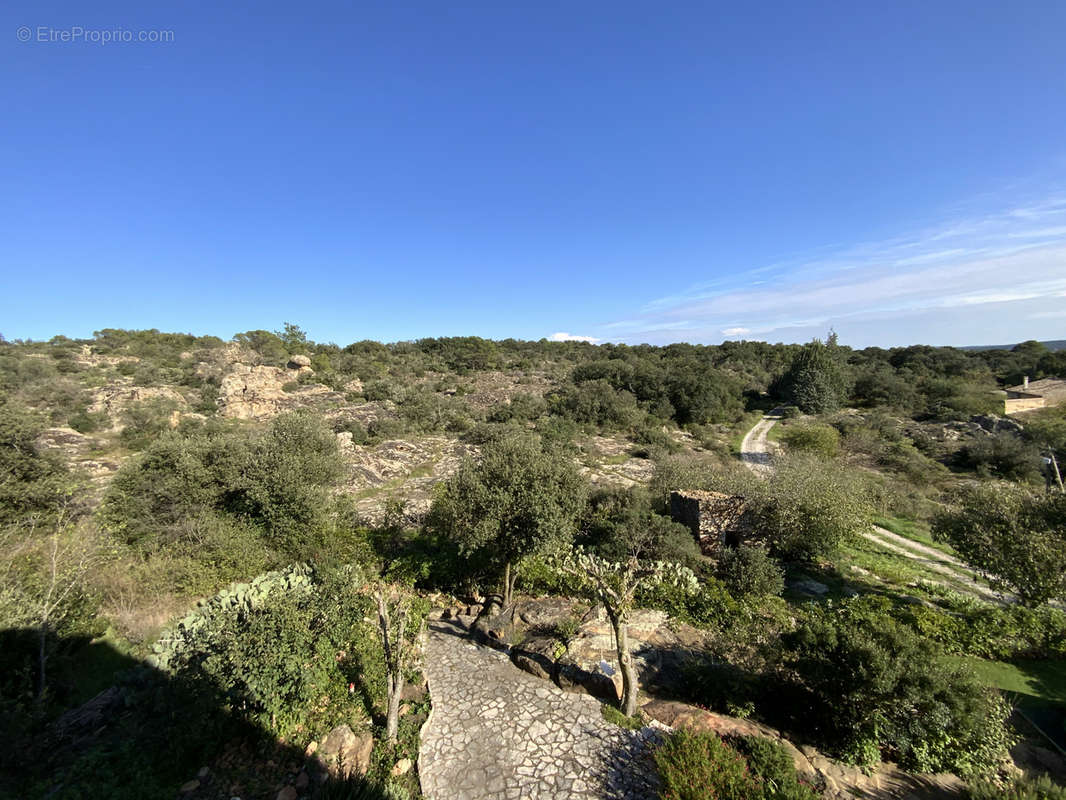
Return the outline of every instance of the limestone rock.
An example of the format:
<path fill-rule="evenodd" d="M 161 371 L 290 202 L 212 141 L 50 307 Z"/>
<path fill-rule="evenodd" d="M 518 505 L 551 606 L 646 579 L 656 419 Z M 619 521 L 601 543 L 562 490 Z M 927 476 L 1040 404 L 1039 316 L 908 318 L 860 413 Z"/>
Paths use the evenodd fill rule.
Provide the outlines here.
<path fill-rule="evenodd" d="M 805 579 L 790 583 L 789 588 L 800 593 L 815 596 L 820 596 L 826 594 L 829 590 L 828 586 L 812 579 Z"/>
<path fill-rule="evenodd" d="M 299 354 L 290 357 L 287 365 L 290 370 L 299 370 L 303 368 L 310 368 L 311 360 L 307 355 Z"/>
<path fill-rule="evenodd" d="M 370 758 L 373 746 L 373 736 L 368 732 L 354 733 L 348 724 L 343 724 L 330 731 L 318 750 L 317 757 L 331 775 L 346 777 L 354 774 L 365 775 L 370 765 Z"/>
<path fill-rule="evenodd" d="M 984 431 L 990 433 L 1005 433 L 1020 436 L 1025 429 L 1018 421 L 1008 418 L 1002 418 L 991 414 L 989 415 L 975 415 L 970 418 L 970 422 L 976 424 Z"/>
<path fill-rule="evenodd" d="M 561 643 L 556 638 L 545 636 L 534 636 L 526 639 L 512 648 L 510 654 L 512 662 L 522 670 L 545 680 L 554 680 L 556 671 L 556 660 Z"/>
<path fill-rule="evenodd" d="M 43 430 L 37 439 L 38 446 L 47 450 L 60 450 L 69 454 L 77 454 L 86 452 L 94 442 L 92 438 L 67 427 L 56 427 Z"/>
<path fill-rule="evenodd" d="M 594 672 L 584 669 L 571 659 L 565 658 L 556 663 L 555 683 L 565 691 L 586 693 L 594 697 L 611 701 L 619 700 L 620 694 L 619 687 L 612 678 L 599 671 Z"/>
<path fill-rule="evenodd" d="M 412 761 L 407 758 L 401 758 L 394 766 L 391 772 L 392 777 L 399 776 L 405 774 L 410 771 L 413 765 Z"/>
<path fill-rule="evenodd" d="M 287 380 L 283 371 L 274 367 L 237 364 L 230 373 L 223 377 L 220 388 L 218 400 L 220 415 L 240 419 L 265 419 L 277 413 L 279 409 L 279 402 L 283 394 L 282 387 Z"/>
<path fill-rule="evenodd" d="M 132 406 L 152 401 L 160 401 L 172 403 L 179 409 L 187 409 L 187 403 L 184 397 L 176 390 L 166 387 L 144 387 L 118 384 L 106 386 L 95 391 L 91 402 L 87 410 L 91 413 L 105 412 L 112 421 L 112 430 L 120 430 L 125 426 L 121 416 Z"/>

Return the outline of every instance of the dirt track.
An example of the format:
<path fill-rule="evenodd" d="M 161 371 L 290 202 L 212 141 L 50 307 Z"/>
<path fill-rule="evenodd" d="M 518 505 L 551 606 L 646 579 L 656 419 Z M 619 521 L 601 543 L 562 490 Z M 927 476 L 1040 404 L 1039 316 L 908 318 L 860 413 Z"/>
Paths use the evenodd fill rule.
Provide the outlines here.
<path fill-rule="evenodd" d="M 968 567 L 956 558 L 940 551 L 898 535 L 881 527 L 873 526 L 872 530 L 861 533 L 865 538 L 885 550 L 905 557 L 931 573 L 930 580 L 947 587 L 991 602 L 1002 603 L 1010 602 L 1009 598 L 977 582 Z M 780 417 L 775 409 L 761 419 L 745 436 L 741 444 L 740 459 L 747 467 L 760 476 L 768 477 L 772 475 L 773 467 L 767 434 Z M 948 578 L 952 583 L 947 583 L 941 578 Z"/>

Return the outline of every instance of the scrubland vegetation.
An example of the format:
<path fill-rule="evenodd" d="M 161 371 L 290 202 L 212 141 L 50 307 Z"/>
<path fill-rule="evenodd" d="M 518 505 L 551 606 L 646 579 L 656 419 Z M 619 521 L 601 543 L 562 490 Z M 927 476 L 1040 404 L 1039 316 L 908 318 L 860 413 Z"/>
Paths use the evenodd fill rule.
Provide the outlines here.
<path fill-rule="evenodd" d="M 753 716 L 846 762 L 870 765 L 887 758 L 913 771 L 952 771 L 972 781 L 974 798 L 1005 790 L 1004 759 L 1013 740 L 1036 733 L 1007 719 L 1017 698 L 985 683 L 971 667 L 979 658 L 1017 670 L 1036 662 L 1066 669 L 1066 501 L 1045 489 L 1042 457 L 1066 457 L 1066 408 L 1032 412 L 1010 427 L 984 418 L 1003 409 L 997 388 L 1031 377 L 1066 377 L 1066 355 L 1030 342 L 1004 352 L 918 347 L 853 351 L 830 340 L 799 346 L 745 342 L 657 347 L 456 338 L 397 343 L 319 344 L 290 324 L 279 332 L 248 331 L 231 340 L 149 331 L 100 330 L 91 341 L 0 342 L 0 738 L 0 790 L 27 797 L 170 797 L 205 764 L 246 796 L 270 796 L 308 744 L 341 723 L 376 731 L 367 777 L 311 787 L 320 796 L 418 796 L 417 775 L 392 769 L 402 759 L 413 759 L 428 700 L 413 697 L 390 742 L 391 675 L 418 687 L 417 662 L 397 663 L 381 645 L 379 593 L 407 621 L 400 639 L 412 645 L 430 605 L 495 592 L 583 595 L 622 619 L 633 607 L 658 608 L 706 633 L 707 647 L 686 654 L 683 699 L 735 716 Z M 756 741 L 722 742 L 713 736 L 680 734 L 659 751 L 664 797 L 688 798 L 714 783 L 718 797 L 814 797 L 778 754 Z M 669 492 L 700 488 L 745 496 L 752 535 L 742 546 L 707 557 L 687 527 L 669 518 Z M 1020 603 L 989 604 L 910 560 L 860 538 L 875 517 L 901 535 L 953 554 Z M 219 413 L 223 381 L 236 363 L 281 368 L 303 354 L 311 369 L 295 371 L 276 413 L 243 420 Z M 434 436 L 467 453 L 447 470 L 428 464 L 353 491 L 351 477 L 389 443 L 416 443 Z M 774 431 L 780 449 L 773 481 L 740 469 L 730 445 L 760 412 L 788 405 Z M 69 713 L 110 685 L 117 687 L 94 735 Z M 1010 797 L 1060 797 L 1061 789 L 1034 777 L 1014 784 Z M 430 482 L 428 509 L 412 509 L 406 488 Z M 1023 700 L 1048 704 L 1051 690 Z"/>

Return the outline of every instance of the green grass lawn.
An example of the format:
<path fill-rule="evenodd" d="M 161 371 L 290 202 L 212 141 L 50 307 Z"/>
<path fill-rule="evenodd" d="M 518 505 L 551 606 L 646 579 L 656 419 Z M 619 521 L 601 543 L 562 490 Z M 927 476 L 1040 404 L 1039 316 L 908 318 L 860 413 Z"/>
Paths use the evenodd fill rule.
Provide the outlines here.
<path fill-rule="evenodd" d="M 1010 663 L 993 661 L 972 657 L 966 660 L 982 678 L 992 685 L 1006 691 L 1056 704 L 1066 705 L 1066 662 L 1051 660 L 1021 660 Z"/>

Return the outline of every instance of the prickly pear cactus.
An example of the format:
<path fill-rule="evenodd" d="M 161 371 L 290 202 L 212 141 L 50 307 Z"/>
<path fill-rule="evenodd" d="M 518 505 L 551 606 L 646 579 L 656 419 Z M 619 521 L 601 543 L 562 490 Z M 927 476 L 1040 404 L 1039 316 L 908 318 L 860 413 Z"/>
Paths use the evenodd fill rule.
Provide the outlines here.
<path fill-rule="evenodd" d="M 149 660 L 152 665 L 167 670 L 176 656 L 194 650 L 202 649 L 224 618 L 237 613 L 251 611 L 273 595 L 283 593 L 302 595 L 309 594 L 313 589 L 313 571 L 311 565 L 297 564 L 284 569 L 265 573 L 248 582 L 240 582 L 232 584 L 211 598 L 200 602 L 194 609 L 162 634 L 152 648 L 153 653 Z"/>

